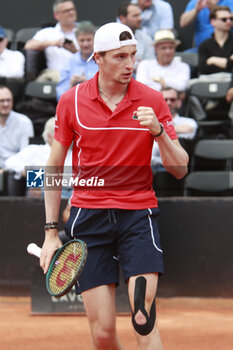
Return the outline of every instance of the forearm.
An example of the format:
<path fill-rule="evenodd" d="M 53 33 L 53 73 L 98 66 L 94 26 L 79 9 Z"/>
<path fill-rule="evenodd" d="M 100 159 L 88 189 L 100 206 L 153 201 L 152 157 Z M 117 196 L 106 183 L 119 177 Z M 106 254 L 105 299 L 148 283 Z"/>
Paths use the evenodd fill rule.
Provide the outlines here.
<path fill-rule="evenodd" d="M 59 142 L 54 139 L 52 149 L 48 161 L 46 165 L 45 174 L 45 200 L 46 218 L 46 222 L 58 222 L 60 206 L 62 186 L 63 170 L 64 163 L 68 147 L 62 146 Z"/>
<path fill-rule="evenodd" d="M 25 45 L 25 49 L 28 50 L 41 50 L 41 51 L 45 49 L 49 46 L 54 45 L 54 42 L 50 41 L 41 41 L 33 39 L 29 40 Z"/>
<path fill-rule="evenodd" d="M 195 19 L 198 13 L 198 12 L 197 8 L 195 8 L 187 12 L 185 12 L 181 15 L 180 20 L 180 26 L 181 28 L 187 26 L 192 23 Z"/>
<path fill-rule="evenodd" d="M 58 222 L 59 218 L 60 205 L 61 197 L 61 188 L 59 188 L 52 190 L 48 189 L 47 191 L 45 188 L 45 195 L 44 193 L 45 203 L 46 223 L 51 222 Z"/>
<path fill-rule="evenodd" d="M 209 57 L 206 62 L 208 66 L 214 65 L 215 66 L 222 69 L 226 69 L 228 64 L 228 59 L 223 57 L 219 57 L 214 56 L 210 57 Z"/>
<path fill-rule="evenodd" d="M 188 155 L 185 150 L 181 147 L 178 140 L 176 140 L 172 141 L 165 131 L 164 131 L 162 135 L 161 136 L 157 138 L 160 154 L 162 161 L 163 165 L 169 173 L 170 173 L 174 176 L 179 179 L 183 178 L 187 173 L 188 169 L 187 167 L 189 159 Z"/>

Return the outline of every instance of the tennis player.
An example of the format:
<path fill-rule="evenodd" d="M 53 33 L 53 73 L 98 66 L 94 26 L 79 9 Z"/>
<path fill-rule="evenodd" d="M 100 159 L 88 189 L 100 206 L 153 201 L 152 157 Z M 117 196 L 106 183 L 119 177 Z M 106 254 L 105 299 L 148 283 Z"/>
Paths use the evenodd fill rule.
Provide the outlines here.
<path fill-rule="evenodd" d="M 169 109 L 160 93 L 136 81 L 132 77 L 137 47 L 137 43 L 130 28 L 120 23 L 108 23 L 97 30 L 94 41 L 94 59 L 100 70 L 94 78 L 67 91 L 61 98 L 57 107 L 57 118 L 55 132 L 55 138 L 47 165 L 57 169 L 62 167 L 71 142 L 73 141 L 73 168 L 79 180 L 75 185 L 71 203 L 71 213 L 66 228 L 68 235 L 85 241 L 88 248 L 88 256 L 86 264 L 77 286 L 77 292 L 82 294 L 91 330 L 93 349 L 107 349 L 118 350 L 123 349 L 116 334 L 115 288 L 119 281 L 119 262 L 128 285 L 128 291 L 132 314 L 132 319 L 139 350 L 161 350 L 162 346 L 156 322 L 155 298 L 159 275 L 163 273 L 163 262 L 157 223 L 159 212 L 157 201 L 152 185 L 152 176 L 150 164 L 154 139 L 158 144 L 164 167 L 178 179 L 182 178 L 187 172 L 188 155 L 180 145 L 173 126 Z M 43 245 L 40 264 L 46 274 L 55 249 L 62 245 L 58 235 L 58 222 L 60 202 L 60 190 L 45 191 L 46 223 L 45 240 Z"/>

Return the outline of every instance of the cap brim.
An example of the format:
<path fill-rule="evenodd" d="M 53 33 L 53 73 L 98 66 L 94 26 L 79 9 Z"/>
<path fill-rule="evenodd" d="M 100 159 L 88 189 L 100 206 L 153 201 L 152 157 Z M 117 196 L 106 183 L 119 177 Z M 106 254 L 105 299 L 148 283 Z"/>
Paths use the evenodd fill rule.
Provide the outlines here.
<path fill-rule="evenodd" d="M 94 57 L 94 51 L 89 58 L 88 57 L 87 62 L 90 62 Z"/>

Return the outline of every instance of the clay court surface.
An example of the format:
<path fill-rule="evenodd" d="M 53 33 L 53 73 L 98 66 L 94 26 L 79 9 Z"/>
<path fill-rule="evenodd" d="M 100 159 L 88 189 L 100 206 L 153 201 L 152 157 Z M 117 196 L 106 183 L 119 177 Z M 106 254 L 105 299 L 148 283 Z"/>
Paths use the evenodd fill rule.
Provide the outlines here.
<path fill-rule="evenodd" d="M 176 298 L 166 299 L 160 298 L 157 302 L 158 323 L 165 350 L 233 350 L 233 299 L 218 299 Z M 88 325 L 87 320 L 85 316 L 69 315 L 57 316 L 59 315 L 45 316 L 31 315 L 30 297 L 0 297 L 0 350 L 91 350 Z M 117 321 L 117 327 L 120 339 L 123 345 L 125 350 L 136 350 L 136 346 L 129 316 L 118 316 Z"/>

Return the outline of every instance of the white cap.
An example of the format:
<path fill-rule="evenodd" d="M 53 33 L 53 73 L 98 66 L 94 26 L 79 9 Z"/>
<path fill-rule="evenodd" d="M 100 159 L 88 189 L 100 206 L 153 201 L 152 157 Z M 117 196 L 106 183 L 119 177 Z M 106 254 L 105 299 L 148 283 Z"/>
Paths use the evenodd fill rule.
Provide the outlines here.
<path fill-rule="evenodd" d="M 111 22 L 113 23 L 108 23 L 100 27 L 96 32 L 94 38 L 94 52 L 103 52 L 121 48 L 121 47 L 126 46 L 133 45 L 137 45 L 137 40 L 136 40 L 132 31 L 129 27 L 123 24 L 115 22 Z M 120 36 L 122 32 L 126 32 L 125 31 L 129 32 L 132 38 L 127 40 L 120 40 Z M 94 53 L 89 57 L 88 61 L 93 57 Z"/>

